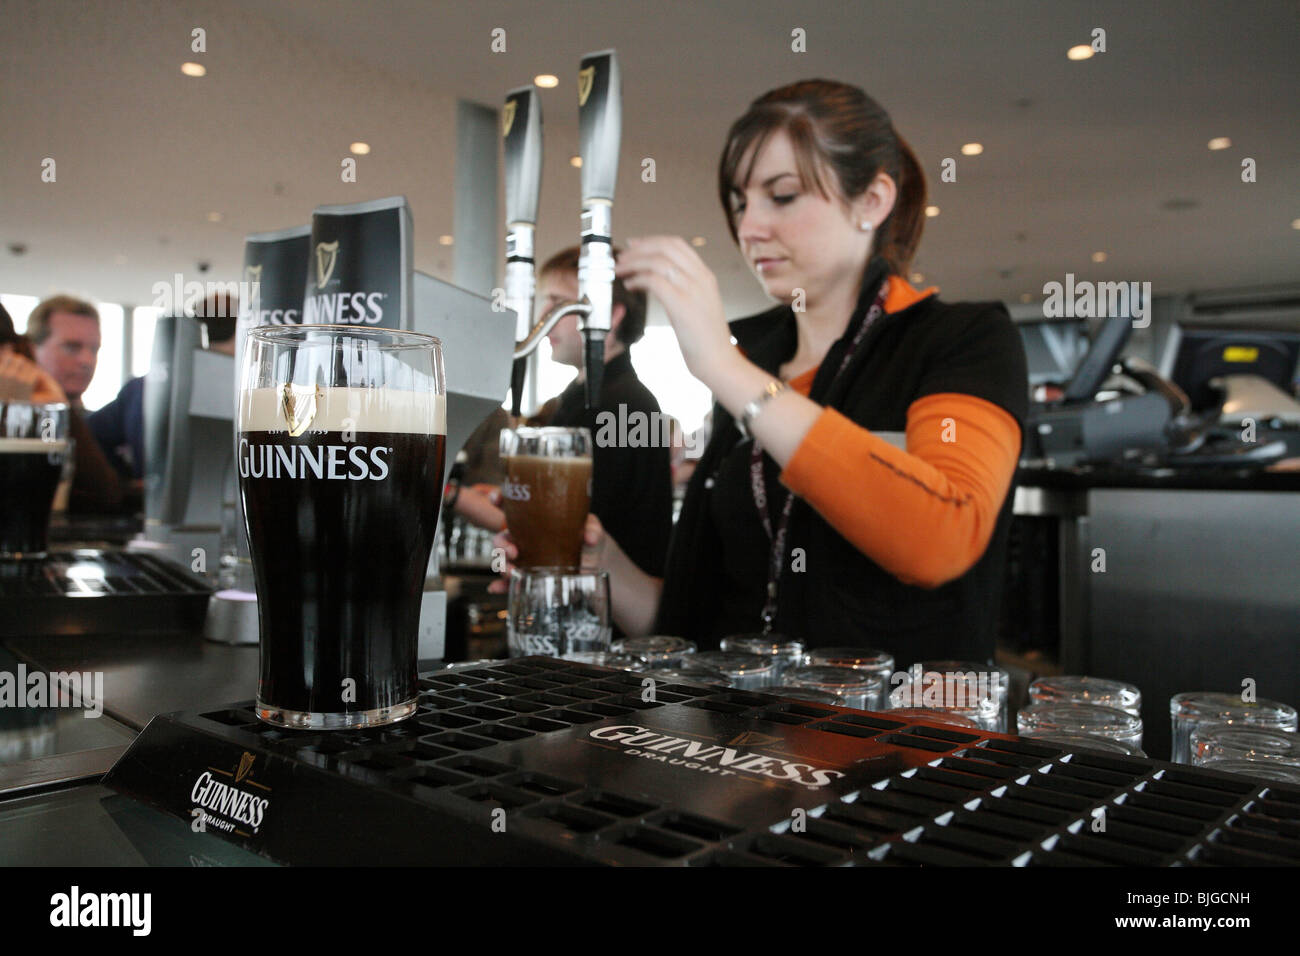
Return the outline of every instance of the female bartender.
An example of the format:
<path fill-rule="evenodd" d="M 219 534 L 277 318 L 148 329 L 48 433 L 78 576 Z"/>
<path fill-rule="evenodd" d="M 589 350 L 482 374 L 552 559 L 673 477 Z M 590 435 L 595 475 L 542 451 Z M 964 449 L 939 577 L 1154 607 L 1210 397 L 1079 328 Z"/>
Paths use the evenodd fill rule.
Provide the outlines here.
<path fill-rule="evenodd" d="M 923 229 L 926 184 L 917 160 L 882 108 L 855 86 L 819 80 L 801 82 L 766 93 L 732 127 L 719 165 L 719 192 L 731 233 L 763 288 L 780 306 L 728 325 L 715 277 L 685 240 L 671 236 L 631 240 L 616 269 L 629 288 L 646 290 L 663 304 L 688 367 L 714 394 L 713 434 L 688 488 L 662 581 L 640 571 L 593 520 L 588 529 L 589 556 L 610 573 L 616 622 L 627 633 L 675 633 L 710 649 L 725 635 L 770 630 L 816 645 L 883 647 L 904 660 L 992 659 L 1010 510 L 1009 491 L 1018 460 L 1028 393 L 1026 363 L 1018 332 L 1000 303 L 946 303 L 904 281 Z"/>

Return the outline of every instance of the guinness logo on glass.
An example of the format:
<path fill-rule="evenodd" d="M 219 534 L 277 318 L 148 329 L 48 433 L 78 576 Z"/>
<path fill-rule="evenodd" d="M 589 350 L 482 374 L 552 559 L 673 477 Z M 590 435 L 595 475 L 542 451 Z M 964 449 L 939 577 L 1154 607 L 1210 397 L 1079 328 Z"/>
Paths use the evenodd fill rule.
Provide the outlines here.
<path fill-rule="evenodd" d="M 502 117 L 503 129 L 503 136 L 508 136 L 512 127 L 516 112 L 517 106 L 517 101 L 513 99 L 509 99 L 506 103 L 503 109 Z"/>
<path fill-rule="evenodd" d="M 594 83 L 595 65 L 579 70 L 579 106 L 584 106 L 592 90 Z"/>
<path fill-rule="evenodd" d="M 290 437 L 298 437 L 309 427 L 316 415 L 317 397 L 317 388 L 313 386 L 302 386 L 286 383 L 283 387 L 281 403 L 284 420 Z"/>
<path fill-rule="evenodd" d="M 318 243 L 316 247 L 317 284 L 318 288 L 324 288 L 331 276 L 336 263 L 339 241 L 335 240 L 331 243 Z"/>

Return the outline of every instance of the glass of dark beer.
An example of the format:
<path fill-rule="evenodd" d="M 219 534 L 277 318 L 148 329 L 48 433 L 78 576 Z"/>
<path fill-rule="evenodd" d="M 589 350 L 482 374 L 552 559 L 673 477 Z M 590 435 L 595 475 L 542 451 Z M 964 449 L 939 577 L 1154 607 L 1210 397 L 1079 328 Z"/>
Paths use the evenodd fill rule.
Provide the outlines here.
<path fill-rule="evenodd" d="M 502 430 L 500 438 L 500 452 L 506 475 L 501 491 L 507 527 L 519 552 L 517 566 L 527 568 L 558 567 L 575 569 L 580 567 L 584 528 L 590 505 L 592 466 L 592 437 L 587 428 L 522 427 Z"/>
<path fill-rule="evenodd" d="M 438 518 L 446 435 L 445 381 L 440 341 L 417 333 L 335 326 L 282 326 L 250 330 L 243 355 L 236 456 L 258 602 L 261 646 L 257 714 L 270 724 L 301 729 L 336 729 L 392 723 L 413 714 L 417 707 L 417 645 L 421 597 Z"/>
<path fill-rule="evenodd" d="M 48 529 L 52 505 L 69 451 L 69 414 L 67 405 L 0 400 L 0 559 L 11 560 L 39 559 L 46 557 Z"/>

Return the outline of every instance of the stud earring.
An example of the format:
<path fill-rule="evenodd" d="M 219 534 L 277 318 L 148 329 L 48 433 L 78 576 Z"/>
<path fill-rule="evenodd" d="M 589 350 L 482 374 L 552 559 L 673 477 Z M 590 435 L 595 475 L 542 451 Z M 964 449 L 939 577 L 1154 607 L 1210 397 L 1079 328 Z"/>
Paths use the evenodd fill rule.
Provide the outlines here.
<path fill-rule="evenodd" d="M 863 221 L 859 223 L 859 228 L 862 232 L 866 233 L 870 233 L 872 231 L 873 227 L 872 223 L 868 221 Z"/>

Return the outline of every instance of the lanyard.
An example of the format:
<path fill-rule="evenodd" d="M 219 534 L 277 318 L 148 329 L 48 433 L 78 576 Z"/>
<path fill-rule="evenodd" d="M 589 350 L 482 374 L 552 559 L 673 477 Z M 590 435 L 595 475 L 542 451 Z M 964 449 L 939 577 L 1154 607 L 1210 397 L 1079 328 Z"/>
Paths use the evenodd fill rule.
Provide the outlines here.
<path fill-rule="evenodd" d="M 763 471 L 761 446 L 755 438 L 751 450 L 750 472 L 752 497 L 765 531 L 771 542 L 765 603 L 762 612 L 762 634 L 772 632 L 777 608 L 778 584 L 785 561 L 787 532 L 794 496 L 788 489 L 784 491 L 784 498 L 775 534 L 769 517 L 766 484 Z M 837 370 L 828 387 L 835 382 L 845 370 L 871 327 L 882 313 L 887 283 L 882 283 L 878 294 L 850 343 Z"/>

